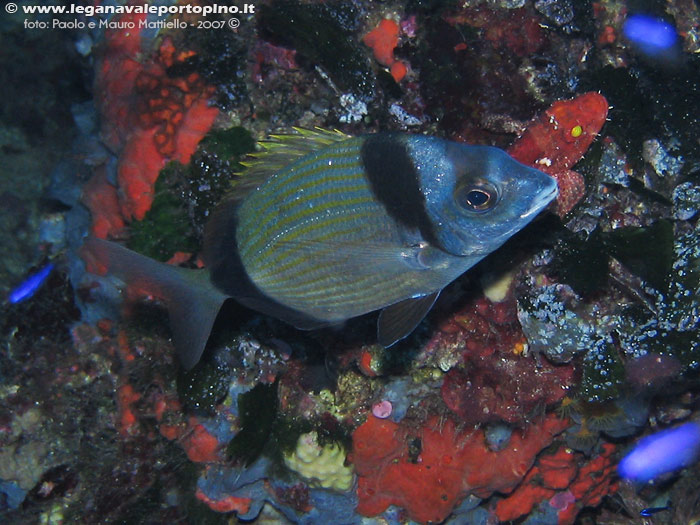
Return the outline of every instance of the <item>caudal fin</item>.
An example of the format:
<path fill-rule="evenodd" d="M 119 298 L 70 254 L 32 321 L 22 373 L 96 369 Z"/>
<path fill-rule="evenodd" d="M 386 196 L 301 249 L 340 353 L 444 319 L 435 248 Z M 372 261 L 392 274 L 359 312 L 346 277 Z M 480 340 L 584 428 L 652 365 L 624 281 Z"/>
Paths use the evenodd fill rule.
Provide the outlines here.
<path fill-rule="evenodd" d="M 93 237 L 87 237 L 82 249 L 82 255 L 88 265 L 88 269 L 96 273 L 107 273 L 116 277 L 124 282 L 129 286 L 138 288 L 161 299 L 167 307 L 175 347 L 182 365 L 189 370 L 199 361 L 214 322 L 222 304 L 227 297 L 212 285 L 206 270 L 189 270 L 161 263 L 123 247 L 118 244 Z"/>

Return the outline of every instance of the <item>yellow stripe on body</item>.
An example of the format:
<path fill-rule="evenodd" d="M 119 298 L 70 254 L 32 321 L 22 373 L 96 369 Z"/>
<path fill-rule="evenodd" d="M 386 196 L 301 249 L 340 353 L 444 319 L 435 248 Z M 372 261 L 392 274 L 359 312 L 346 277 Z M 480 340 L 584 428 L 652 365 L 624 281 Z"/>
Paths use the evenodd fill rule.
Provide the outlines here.
<path fill-rule="evenodd" d="M 372 208 L 366 209 L 357 207 L 362 204 L 373 204 L 372 200 L 366 197 L 359 197 L 354 199 L 331 201 L 326 205 L 324 214 L 320 216 L 316 208 L 306 209 L 294 214 L 294 221 L 284 221 L 280 228 L 253 257 L 246 258 L 247 263 L 255 267 L 257 276 L 262 279 L 268 272 L 280 273 L 284 268 L 276 266 L 285 258 L 289 257 L 294 250 L 281 250 L 279 244 L 297 240 L 301 250 L 304 240 L 318 241 L 334 238 L 343 239 L 338 230 L 326 233 L 322 232 L 330 225 L 350 220 L 348 212 L 343 212 L 343 208 L 351 207 L 352 221 L 382 219 L 381 215 L 374 213 Z M 319 232 L 322 237 L 301 237 L 312 232 Z M 283 229 L 289 222 L 296 225 L 293 229 Z M 353 228 L 348 233 L 359 228 Z M 335 214 L 332 210 L 338 210 Z M 330 219 L 336 219 L 332 223 Z"/>
<path fill-rule="evenodd" d="M 321 161 L 346 158 L 359 165 L 360 159 L 360 144 L 353 144 L 345 147 L 341 146 L 347 142 L 343 142 L 320 152 L 316 154 L 309 155 L 308 158 L 303 157 L 294 163 L 294 162 L 283 168 L 264 183 L 266 193 L 277 196 L 277 192 L 286 185 L 292 185 L 300 179 L 306 177 L 311 173 L 315 174 L 322 169 L 334 169 L 333 164 L 324 166 L 309 172 L 304 170 L 309 166 Z M 353 143 L 361 139 L 351 139 Z"/>
<path fill-rule="evenodd" d="M 288 284 L 293 280 L 297 283 L 292 287 L 286 286 L 284 290 L 290 290 L 303 289 L 306 285 L 306 281 L 299 282 L 299 279 L 313 272 L 322 271 L 322 275 L 329 271 L 330 266 L 323 264 L 303 266 L 301 270 L 291 274 L 285 272 L 295 269 L 300 270 L 300 263 L 309 263 L 309 251 L 313 251 L 315 244 L 305 244 L 301 240 L 296 246 L 290 242 L 290 249 L 277 259 L 288 258 L 287 262 L 265 275 L 256 275 L 258 282 L 267 288 L 278 287 L 283 284 Z M 371 238 L 351 237 L 353 233 L 364 232 L 365 228 L 357 226 L 347 229 L 333 231 L 313 238 L 312 243 L 319 243 L 318 247 L 322 246 L 323 241 L 331 241 L 326 249 L 317 250 L 317 256 L 312 260 L 320 262 L 322 257 L 332 250 L 333 241 L 339 238 L 346 240 L 350 237 L 353 243 L 360 244 L 364 242 L 371 242 Z M 342 246 L 342 241 L 337 242 L 340 250 Z M 313 282 L 318 276 L 308 281 Z"/>
<path fill-rule="evenodd" d="M 388 232 L 369 231 L 362 224 L 349 229 L 332 231 L 320 236 L 313 236 L 313 242 L 329 240 L 331 245 L 315 253 L 313 246 L 300 243 L 298 248 L 286 251 L 282 257 L 293 257 L 260 280 L 256 274 L 254 280 L 266 293 L 287 305 L 307 312 L 317 317 L 335 320 L 361 314 L 409 297 L 415 293 L 417 285 L 411 275 L 413 271 L 402 264 L 397 245 L 397 257 L 392 268 L 382 267 L 381 271 L 372 272 L 371 247 L 368 251 L 369 258 L 354 265 L 350 254 L 337 259 L 332 250 L 332 241 L 340 239 L 337 248 L 342 251 L 342 242 L 354 233 L 365 233 L 361 237 L 355 236 L 349 241 L 360 246 L 365 242 L 369 248 L 374 243 L 385 244 L 398 241 Z M 387 219 L 380 214 L 371 220 L 374 224 Z M 312 232 L 313 226 L 305 229 Z M 385 260 L 383 264 L 393 264 Z M 327 313 L 332 313 L 331 317 L 326 317 Z"/>
<path fill-rule="evenodd" d="M 307 189 L 344 181 L 362 180 L 362 183 L 351 186 L 341 185 L 336 188 L 324 188 L 319 192 L 308 194 L 304 193 L 285 206 L 291 207 L 305 204 L 316 198 L 322 198 L 325 194 L 359 191 L 366 188 L 362 172 L 358 171 L 339 175 L 335 175 L 313 180 L 299 186 L 289 187 L 283 194 L 278 194 L 266 187 L 261 187 L 264 194 L 270 196 L 258 196 L 261 200 L 255 213 L 250 213 L 247 221 L 243 218 L 240 224 L 239 231 L 246 232 L 245 239 L 239 239 L 239 249 L 241 253 L 249 254 L 263 249 L 262 245 L 266 241 L 260 236 L 263 232 L 270 233 L 264 229 L 272 223 L 278 230 L 294 220 L 289 216 L 282 222 L 272 220 L 285 211 L 281 207 L 286 199 Z M 342 165 L 322 166 L 302 174 L 309 177 L 325 171 L 355 168 L 360 168 L 360 163 L 356 161 Z M 250 197 L 257 201 L 258 194 Z M 371 195 L 367 189 L 367 193 L 371 199 Z"/>
<path fill-rule="evenodd" d="M 301 228 L 296 228 L 287 235 L 279 240 L 285 242 L 290 241 L 290 250 L 281 253 L 274 256 L 274 261 L 278 262 L 288 256 L 293 244 L 293 241 L 298 239 L 300 242 L 296 251 L 302 250 L 304 240 L 316 241 L 317 236 L 311 237 L 299 238 L 308 234 L 322 230 L 330 226 L 337 224 L 347 223 L 348 217 L 345 214 L 325 219 L 324 221 L 308 222 Z M 258 267 L 253 264 L 258 258 L 256 255 L 256 258 L 250 261 L 243 259 L 247 270 L 251 278 L 257 284 L 263 284 L 260 280 L 259 269 L 269 270 L 271 268 L 274 272 L 267 272 L 268 275 L 274 275 L 278 273 L 273 264 L 266 261 L 262 267 Z M 356 218 L 366 220 L 374 215 L 366 212 L 355 212 Z M 318 237 L 326 235 L 330 238 L 339 236 L 336 230 L 324 234 L 323 230 Z M 269 251 L 277 251 L 273 245 L 269 247 Z M 308 256 L 308 253 L 303 253 L 302 258 Z M 355 227 L 351 230 L 356 230 L 359 228 Z"/>
<path fill-rule="evenodd" d="M 253 240 L 252 235 L 247 237 L 241 242 L 240 251 L 246 255 L 264 252 L 269 249 L 269 244 L 274 241 L 276 236 L 287 230 L 296 223 L 300 222 L 305 218 L 322 215 L 324 209 L 340 208 L 349 205 L 357 206 L 361 204 L 373 202 L 370 194 L 346 199 L 336 199 L 326 202 L 322 200 L 333 195 L 343 195 L 349 193 L 359 193 L 364 187 L 359 185 L 354 187 L 326 188 L 313 194 L 306 194 L 299 197 L 296 202 L 277 211 L 273 216 L 281 215 L 282 219 L 273 221 L 268 218 L 268 222 L 260 223 L 269 226 L 262 236 L 259 232 L 257 239 Z M 313 202 L 320 199 L 320 203 Z M 297 207 L 299 211 L 292 211 Z M 319 210 L 321 203 L 323 208 Z"/>
<path fill-rule="evenodd" d="M 239 223 L 239 251 L 250 278 L 265 293 L 284 304 L 326 319 L 340 319 L 385 306 L 389 297 L 399 294 L 397 301 L 411 295 L 412 289 L 406 290 L 411 280 L 397 257 L 396 271 L 373 273 L 360 263 L 351 268 L 352 255 L 339 259 L 332 254 L 332 242 L 350 242 L 354 244 L 397 242 L 393 231 L 394 225 L 381 204 L 376 201 L 368 186 L 359 155 L 361 140 L 341 153 L 337 147 L 283 170 L 259 188 L 259 193 L 251 195 L 246 212 Z M 329 247 L 320 246 L 315 251 L 313 243 L 329 240 Z M 284 247 L 278 241 L 291 243 Z M 346 197 L 328 200 L 332 196 Z M 343 269 L 353 272 L 349 276 Z M 341 162 L 350 157 L 351 162 Z"/>
<path fill-rule="evenodd" d="M 254 195 L 255 200 L 263 199 L 261 205 L 272 204 L 277 202 L 281 203 L 306 189 L 315 187 L 326 182 L 337 181 L 341 181 L 349 177 L 347 174 L 337 175 L 330 175 L 321 179 L 315 179 L 303 184 L 291 184 L 303 177 L 304 178 L 319 174 L 323 171 L 329 172 L 351 168 L 361 168 L 359 161 L 353 161 L 346 164 L 332 164 L 329 166 L 319 166 L 311 170 L 296 173 L 290 180 L 284 180 L 288 187 L 284 191 L 285 185 L 261 186 L 262 191 L 269 196 L 266 200 L 264 196 Z M 278 211 L 267 206 L 257 211 L 262 212 L 264 208 L 269 211 L 261 217 L 258 213 L 255 219 L 255 223 L 259 225 L 267 223 Z M 254 236 L 260 233 L 261 226 L 251 231 L 250 236 Z M 281 194 L 278 190 L 284 190 Z"/>
<path fill-rule="evenodd" d="M 336 278 L 336 282 L 330 281 L 326 286 L 316 285 L 313 292 L 305 295 L 280 289 L 275 291 L 275 295 L 280 301 L 289 306 L 306 312 L 320 319 L 335 320 L 344 319 L 363 314 L 411 297 L 416 293 L 418 288 L 415 282 L 406 274 L 412 270 L 399 268 L 401 264 L 397 262 L 397 272 L 389 275 L 385 273 L 370 273 L 358 274 L 353 282 L 349 283 L 342 279 L 347 276 L 336 271 L 327 277 Z M 367 261 L 370 266 L 372 261 Z"/>

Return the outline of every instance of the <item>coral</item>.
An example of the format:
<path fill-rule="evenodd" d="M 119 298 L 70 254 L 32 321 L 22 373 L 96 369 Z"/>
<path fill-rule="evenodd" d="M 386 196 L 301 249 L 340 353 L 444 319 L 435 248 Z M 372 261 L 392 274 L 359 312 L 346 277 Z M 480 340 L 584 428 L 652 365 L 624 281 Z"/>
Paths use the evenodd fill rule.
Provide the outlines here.
<path fill-rule="evenodd" d="M 566 423 L 551 416 L 529 426 L 524 433 L 514 432 L 509 443 L 501 452 L 488 449 L 483 430 L 458 431 L 451 419 L 442 421 L 433 417 L 419 429 L 411 428 L 371 416 L 353 433 L 353 450 L 352 459 L 358 477 L 358 513 L 367 516 L 374 516 L 383 512 L 391 505 L 396 505 L 406 510 L 410 519 L 423 523 L 438 523 L 447 518 L 455 507 L 469 494 L 485 499 L 495 492 L 509 492 L 517 485 L 529 469 L 540 450 L 550 444 L 553 438 L 566 427 Z M 418 455 L 412 455 L 410 444 L 417 440 Z"/>
<path fill-rule="evenodd" d="M 206 428 L 201 424 L 196 424 L 193 418 L 190 423 L 191 431 L 184 436 L 180 442 L 186 452 L 189 459 L 194 462 L 203 463 L 211 463 L 219 461 L 218 449 L 221 445 L 215 436 L 208 432 Z"/>
<path fill-rule="evenodd" d="M 313 507 L 310 504 L 310 492 L 308 486 L 301 482 L 291 486 L 283 486 L 275 487 L 275 495 L 278 500 L 286 505 L 290 506 L 294 510 L 298 512 L 307 512 L 311 511 Z"/>
<path fill-rule="evenodd" d="M 354 491 L 340 492 L 323 489 L 308 489 L 308 507 L 300 509 L 304 514 L 300 514 L 295 510 L 293 505 L 279 508 L 290 522 L 300 525 L 314 525 L 320 523 L 341 523 L 349 525 L 360 525 L 363 519 L 354 512 L 357 501 Z M 304 503 L 303 499 L 294 504 Z M 290 487 L 292 489 L 298 485 Z"/>
<path fill-rule="evenodd" d="M 598 336 L 592 314 L 586 311 L 587 307 L 568 285 L 561 284 L 551 284 L 528 290 L 518 298 L 518 318 L 532 351 L 544 353 L 552 362 L 559 363 L 569 362 L 578 353 L 586 350 L 594 345 Z"/>
<path fill-rule="evenodd" d="M 572 0 L 536 0 L 535 5 L 535 9 L 545 17 L 549 21 L 558 26 L 566 26 L 574 19 L 574 8 Z"/>
<path fill-rule="evenodd" d="M 36 485 L 50 460 L 50 451 L 48 445 L 42 442 L 39 434 L 41 430 L 43 415 L 39 409 L 30 409 L 23 413 L 15 415 L 12 425 L 8 425 L 3 433 L 2 449 L 0 453 L 0 481 L 13 485 L 5 488 L 19 495 L 18 489 L 29 491 Z"/>
<path fill-rule="evenodd" d="M 441 322 L 434 336 L 426 343 L 424 351 L 428 353 L 438 352 L 449 347 L 451 356 L 466 350 L 470 356 L 488 356 L 495 353 L 504 354 L 512 353 L 517 346 L 523 342 L 523 335 L 517 321 L 515 303 L 512 293 L 508 293 L 507 299 L 496 302 L 491 301 L 485 297 L 474 297 L 468 303 Z M 444 367 L 437 363 L 440 368 L 447 371 L 451 366 Z"/>
<path fill-rule="evenodd" d="M 119 430 L 123 437 L 136 432 L 137 418 L 133 410 L 131 405 L 140 399 L 141 395 L 135 391 L 132 385 L 128 384 L 124 384 L 117 389 L 117 402 L 119 414 L 118 421 Z"/>
<path fill-rule="evenodd" d="M 553 404 L 560 400 L 574 383 L 574 368 L 570 366 L 556 366 L 544 361 L 539 363 L 531 356 L 523 356 L 525 338 L 517 322 L 515 303 L 512 292 L 506 292 L 501 302 L 493 302 L 482 296 L 473 300 L 446 320 L 424 348 L 429 352 L 434 348 L 436 353 L 448 350 L 453 361 L 443 368 L 441 361 L 437 365 L 447 372 L 442 382 L 441 396 L 448 408 L 464 422 L 468 424 L 503 421 L 519 424 L 527 420 L 535 408 Z"/>
<path fill-rule="evenodd" d="M 392 411 L 392 405 L 390 401 L 386 400 L 382 400 L 372 405 L 372 414 L 376 417 L 382 419 L 386 419 L 391 415 Z"/>
<path fill-rule="evenodd" d="M 558 525 L 572 525 L 578 513 L 584 507 L 598 505 L 603 497 L 616 491 L 617 485 L 613 480 L 615 469 L 612 459 L 615 447 L 606 443 L 601 454 L 581 465 L 581 455 L 570 451 L 563 447 L 553 453 L 540 456 L 533 467 L 527 474 L 520 485 L 509 496 L 497 502 L 495 512 L 499 520 L 504 521 L 514 520 L 531 512 L 534 507 L 541 503 L 549 505 L 558 510 Z"/>
<path fill-rule="evenodd" d="M 378 26 L 363 37 L 363 42 L 373 50 L 375 58 L 380 64 L 387 66 L 391 66 L 395 60 L 393 54 L 394 48 L 398 45 L 399 27 L 397 23 L 390 19 L 382 19 Z"/>
<path fill-rule="evenodd" d="M 209 465 L 197 482 L 196 497 L 217 512 L 226 512 L 237 511 L 239 519 L 253 519 L 258 515 L 268 494 L 264 484 L 265 472 L 269 465 L 265 459 L 261 459 L 246 468 L 238 468 L 219 465 Z"/>
<path fill-rule="evenodd" d="M 522 135 L 508 150 L 509 154 L 522 163 L 538 168 L 556 179 L 559 185 L 559 195 L 555 201 L 554 210 L 558 215 L 563 216 L 570 212 L 583 196 L 585 191 L 585 183 L 581 175 L 570 170 L 583 156 L 599 132 L 606 120 L 608 109 L 608 103 L 604 97 L 598 93 L 587 93 L 570 100 L 557 101 L 541 115 L 532 121 Z"/>
<path fill-rule="evenodd" d="M 619 228 L 610 233 L 590 236 L 590 243 L 598 243 L 599 254 L 606 258 L 612 254 L 644 279 L 634 276 L 623 279 L 627 297 L 621 296 L 613 290 L 606 290 L 609 300 L 585 301 L 565 285 L 546 285 L 527 289 L 519 300 L 519 316 L 532 348 L 544 348 L 549 357 L 560 361 L 570 359 L 574 353 L 586 351 L 581 392 L 591 400 L 604 400 L 618 396 L 625 379 L 625 367 L 620 358 L 636 359 L 647 353 L 668 357 L 658 373 L 667 374 L 663 369 L 675 363 L 680 365 L 680 373 L 699 367 L 696 350 L 698 346 L 697 327 L 700 323 L 697 292 L 700 275 L 698 268 L 700 237 L 698 229 L 678 228 L 675 233 L 667 221 L 659 221 L 652 226 L 640 228 Z M 630 367 L 633 388 L 653 378 L 635 380 L 635 366 L 633 362 Z M 644 307 L 631 308 L 629 296 Z M 558 323 L 555 319 L 568 319 L 567 323 L 559 322 L 557 331 L 551 328 Z M 643 247 L 655 246 L 652 256 Z"/>
<path fill-rule="evenodd" d="M 198 143 L 210 128 L 219 111 L 209 106 L 207 101 L 213 92 L 195 72 L 182 77 L 170 76 L 166 72 L 191 57 L 188 51 L 178 52 L 170 38 L 164 38 L 153 57 L 144 61 L 140 61 L 141 45 L 139 32 L 122 29 L 108 29 L 95 81 L 95 91 L 101 95 L 97 105 L 102 117 L 102 136 L 111 149 L 119 153 L 117 176 L 121 214 L 125 220 L 142 219 L 152 203 L 155 182 L 161 169 L 169 159 L 184 163 L 188 162 Z M 138 27 L 139 15 L 123 15 L 124 21 L 135 19 Z"/>
<path fill-rule="evenodd" d="M 553 454 L 540 456 L 532 468 L 527 474 L 520 485 L 507 497 L 499 501 L 496 506 L 496 514 L 501 521 L 507 521 L 514 520 L 523 515 L 530 513 L 533 508 L 542 501 L 548 500 L 556 495 L 558 491 L 565 491 L 577 475 L 577 456 L 562 446 Z"/>
<path fill-rule="evenodd" d="M 105 239 L 109 234 L 118 232 L 124 228 L 125 222 L 120 211 L 119 201 L 116 187 L 109 183 L 104 168 L 98 168 L 96 172 L 83 187 L 81 200 L 91 212 L 92 220 L 91 233 L 97 237 Z"/>
<path fill-rule="evenodd" d="M 399 82 L 403 79 L 407 72 L 406 65 L 394 58 L 394 48 L 397 46 L 399 33 L 399 26 L 394 20 L 388 19 L 382 19 L 378 26 L 363 37 L 363 42 L 372 49 L 376 60 L 381 64 L 390 68 L 391 74 L 395 81 Z"/>
<path fill-rule="evenodd" d="M 562 404 L 561 415 L 566 414 L 574 423 L 565 433 L 565 440 L 568 446 L 589 455 L 597 448 L 601 433 L 613 438 L 619 438 L 633 435 L 646 424 L 649 413 L 647 403 L 642 398 L 632 397 L 626 397 L 604 402 L 587 402 L 583 395 L 577 400 L 569 398 Z"/>
<path fill-rule="evenodd" d="M 493 355 L 486 357 L 468 359 L 465 369 L 454 368 L 446 374 L 441 390 L 442 398 L 449 409 L 465 423 L 470 424 L 498 421 L 519 424 L 527 420 L 535 408 L 551 405 L 559 401 L 574 382 L 573 367 L 552 365 L 543 360 L 539 365 L 534 359 L 516 356 Z"/>
<path fill-rule="evenodd" d="M 614 493 L 617 489 L 617 484 L 614 480 L 615 468 L 613 457 L 615 446 L 606 442 L 601 453 L 581 467 L 575 480 L 570 484 L 569 489 L 576 501 L 575 505 L 570 505 L 559 512 L 560 523 L 567 524 L 573 524 L 578 511 L 587 506 L 597 506 L 606 495 Z"/>
<path fill-rule="evenodd" d="M 684 220 L 691 220 L 700 210 L 700 185 L 689 182 L 685 182 L 678 185 L 674 190 L 672 195 L 673 205 L 673 215 L 675 219 Z"/>
<path fill-rule="evenodd" d="M 295 452 L 285 456 L 284 461 L 288 468 L 296 472 L 313 486 L 342 491 L 346 491 L 351 488 L 353 481 L 353 469 L 345 466 L 345 451 L 338 443 L 329 443 L 323 446 L 319 445 L 317 432 L 312 432 L 300 435 Z"/>
<path fill-rule="evenodd" d="M 251 504 L 251 498 L 228 496 L 220 500 L 214 500 L 206 496 L 199 488 L 196 492 L 196 498 L 208 505 L 214 511 L 223 513 L 236 512 L 243 515 L 247 514 L 249 512 Z"/>

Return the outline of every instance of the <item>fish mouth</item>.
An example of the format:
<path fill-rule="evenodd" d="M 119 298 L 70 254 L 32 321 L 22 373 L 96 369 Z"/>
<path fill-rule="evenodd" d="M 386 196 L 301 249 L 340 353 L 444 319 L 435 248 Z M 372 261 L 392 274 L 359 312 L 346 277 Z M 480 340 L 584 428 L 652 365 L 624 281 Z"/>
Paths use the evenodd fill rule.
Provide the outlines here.
<path fill-rule="evenodd" d="M 555 199 L 558 194 L 558 186 L 553 178 L 551 179 L 554 183 L 550 191 L 546 193 L 540 194 L 533 202 L 531 207 L 526 211 L 520 215 L 520 219 L 527 219 L 532 217 L 541 211 L 545 207 L 553 200 Z"/>

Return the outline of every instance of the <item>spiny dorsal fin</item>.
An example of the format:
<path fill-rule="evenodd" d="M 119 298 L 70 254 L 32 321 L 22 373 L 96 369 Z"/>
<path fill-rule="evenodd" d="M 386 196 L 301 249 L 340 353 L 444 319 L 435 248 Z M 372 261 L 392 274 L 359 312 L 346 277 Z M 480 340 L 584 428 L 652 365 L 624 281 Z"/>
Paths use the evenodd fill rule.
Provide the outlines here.
<path fill-rule="evenodd" d="M 311 129 L 293 127 L 291 131 L 274 134 L 265 139 L 258 142 L 261 151 L 249 154 L 247 159 L 240 163 L 248 169 L 239 174 L 234 183 L 234 189 L 235 193 L 245 192 L 258 186 L 272 175 L 291 163 L 308 154 L 312 153 L 332 144 L 346 140 L 353 137 L 336 129 L 330 130 L 318 127 Z"/>

